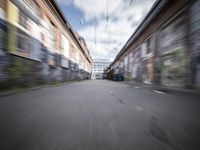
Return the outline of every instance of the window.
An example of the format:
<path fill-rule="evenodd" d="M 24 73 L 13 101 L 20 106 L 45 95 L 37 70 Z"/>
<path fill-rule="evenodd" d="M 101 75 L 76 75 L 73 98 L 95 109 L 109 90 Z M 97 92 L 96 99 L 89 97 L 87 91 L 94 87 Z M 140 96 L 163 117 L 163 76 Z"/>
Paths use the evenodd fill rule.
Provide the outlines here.
<path fill-rule="evenodd" d="M 147 43 L 147 54 L 151 52 L 151 46 L 150 39 L 148 39 L 146 43 Z"/>
<path fill-rule="evenodd" d="M 27 23 L 28 17 L 21 11 L 19 11 L 19 24 L 26 29 L 27 29 Z"/>
<path fill-rule="evenodd" d="M 17 51 L 24 55 L 28 57 L 30 54 L 30 50 L 32 47 L 31 41 L 30 41 L 31 39 L 25 34 L 19 30 L 14 33 L 17 35 Z"/>
<path fill-rule="evenodd" d="M 5 40 L 6 35 L 5 31 L 0 28 L 0 55 L 3 54 L 3 51 L 6 47 L 6 38 Z"/>
<path fill-rule="evenodd" d="M 128 63 L 128 56 L 125 56 L 124 61 L 124 65 L 127 65 Z"/>
<path fill-rule="evenodd" d="M 61 37 L 61 48 L 63 53 L 65 57 L 69 58 L 69 42 L 66 37 L 62 34 Z"/>
<path fill-rule="evenodd" d="M 31 7 L 35 14 L 40 17 L 41 15 L 40 9 L 39 5 L 34 1 L 36 0 L 25 0 L 25 1 L 29 6 L 30 7 Z"/>
<path fill-rule="evenodd" d="M 48 28 L 49 32 L 50 30 L 48 37 L 46 38 L 49 38 L 49 44 L 48 42 L 49 47 L 48 45 L 49 48 L 52 52 L 55 51 L 56 47 L 56 28 L 53 23 L 54 22 L 48 21 L 47 20 Z"/>

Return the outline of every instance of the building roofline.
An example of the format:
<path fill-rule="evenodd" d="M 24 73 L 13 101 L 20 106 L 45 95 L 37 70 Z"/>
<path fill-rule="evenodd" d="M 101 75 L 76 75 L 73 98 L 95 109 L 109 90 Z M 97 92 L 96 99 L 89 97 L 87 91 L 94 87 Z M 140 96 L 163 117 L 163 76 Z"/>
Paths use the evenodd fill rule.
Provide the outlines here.
<path fill-rule="evenodd" d="M 151 22 L 155 17 L 169 1 L 170 0 L 156 0 L 156 1 L 153 5 L 148 13 L 144 18 L 140 24 L 128 40 L 117 55 L 114 60 L 111 64 L 110 66 L 114 64 L 119 58 L 122 54 L 124 54 L 127 49 L 131 44 L 131 43 L 137 39 L 144 30 Z"/>
<path fill-rule="evenodd" d="M 82 51 L 85 56 L 90 63 L 92 63 L 92 57 L 90 56 L 90 52 L 88 57 L 86 53 L 85 55 L 85 51 L 84 51 L 82 46 L 81 45 L 81 44 L 75 34 L 75 33 L 69 23 L 60 7 L 57 1 L 55 0 L 43 0 L 47 2 L 48 1 L 54 8 L 58 14 L 60 18 L 66 26 L 71 34 L 72 34 L 73 37 L 78 44 Z"/>

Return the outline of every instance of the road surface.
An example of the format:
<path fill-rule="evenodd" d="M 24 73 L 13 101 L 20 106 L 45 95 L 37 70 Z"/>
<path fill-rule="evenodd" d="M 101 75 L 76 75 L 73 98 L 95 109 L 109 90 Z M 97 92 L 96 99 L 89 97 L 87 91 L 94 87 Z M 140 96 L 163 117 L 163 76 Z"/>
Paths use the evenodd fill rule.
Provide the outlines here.
<path fill-rule="evenodd" d="M 20 93 L 8 96 L 0 97 L 0 150 L 200 150 L 200 98 L 185 95 L 165 93 L 157 91 L 153 91 L 147 87 L 142 87 L 128 85 L 123 82 L 116 82 L 104 80 L 89 80 L 61 86 L 52 87 Z"/>

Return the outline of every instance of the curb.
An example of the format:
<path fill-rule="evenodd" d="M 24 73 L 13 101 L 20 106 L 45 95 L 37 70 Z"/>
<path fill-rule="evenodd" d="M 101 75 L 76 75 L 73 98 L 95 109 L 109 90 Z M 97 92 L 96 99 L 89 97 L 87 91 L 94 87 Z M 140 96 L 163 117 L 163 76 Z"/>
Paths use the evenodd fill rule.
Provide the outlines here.
<path fill-rule="evenodd" d="M 33 87 L 31 88 L 24 89 L 10 90 L 4 92 L 0 92 L 0 97 L 2 97 L 12 95 L 19 93 L 30 91 L 37 90 L 48 87 L 50 87 L 46 85 L 46 86 Z"/>
<path fill-rule="evenodd" d="M 150 88 L 152 90 L 156 90 L 168 93 L 177 94 L 185 95 L 189 95 L 193 97 L 195 96 L 196 97 L 200 97 L 200 90 L 194 90 L 186 89 L 176 88 L 165 86 L 151 84 L 147 84 L 138 82 L 128 81 L 124 81 L 125 84 L 128 84 L 134 86 L 132 85 L 137 86 L 144 86 L 146 88 Z"/>
<path fill-rule="evenodd" d="M 164 86 L 159 86 L 153 85 L 152 88 L 154 90 L 158 90 L 163 91 L 170 94 L 176 94 L 184 96 L 189 96 L 194 97 L 198 98 L 196 97 L 200 98 L 200 91 L 196 90 L 185 89 L 177 88 L 170 87 Z"/>
<path fill-rule="evenodd" d="M 65 83 L 54 84 L 50 84 L 39 86 L 32 87 L 24 89 L 9 90 L 4 92 L 0 92 L 0 97 L 3 97 L 16 94 L 19 93 L 23 93 L 24 92 L 37 90 L 45 88 L 51 88 L 59 86 L 69 85 L 75 83 L 73 82 L 63 82 Z"/>

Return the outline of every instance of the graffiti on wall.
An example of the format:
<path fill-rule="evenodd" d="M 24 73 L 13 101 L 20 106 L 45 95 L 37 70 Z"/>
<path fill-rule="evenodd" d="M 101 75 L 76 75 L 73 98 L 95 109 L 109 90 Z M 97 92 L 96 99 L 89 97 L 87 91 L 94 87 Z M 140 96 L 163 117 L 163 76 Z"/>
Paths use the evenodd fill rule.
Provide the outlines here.
<path fill-rule="evenodd" d="M 131 75 L 133 79 L 139 79 L 141 75 L 140 72 L 139 68 L 141 57 L 141 47 L 139 47 L 135 49 L 131 54 L 130 61 L 130 65 L 131 73 L 132 73 Z"/>
<path fill-rule="evenodd" d="M 8 49 L 10 53 L 28 58 L 39 61 L 40 60 L 41 38 L 40 40 L 41 35 L 40 34 L 40 30 L 39 25 L 29 18 L 27 10 L 27 14 L 13 3 L 9 1 L 8 4 L 8 19 L 9 23 L 8 36 Z"/>
<path fill-rule="evenodd" d="M 158 48 L 161 58 L 162 63 L 160 67 L 161 67 L 161 82 L 163 85 L 176 86 L 184 86 L 187 75 L 188 70 L 187 69 L 188 60 L 186 52 L 186 45 L 185 47 L 186 41 L 186 26 L 184 22 L 184 18 L 183 16 L 178 18 L 174 22 L 170 24 L 160 31 L 158 38 Z"/>
<path fill-rule="evenodd" d="M 190 40 L 192 49 L 192 66 L 194 74 L 194 84 L 199 87 L 200 87 L 200 55 L 200 23 L 200 0 L 197 0 L 193 5 L 190 10 L 191 11 L 190 15 L 191 14 L 190 18 L 191 20 L 190 24 L 191 28 L 190 31 L 191 31 L 190 35 L 191 34 Z"/>
<path fill-rule="evenodd" d="M 0 18 L 0 57 L 2 54 L 3 56 L 6 49 L 6 42 L 7 44 L 6 37 L 6 30 L 7 30 L 5 22 Z"/>

